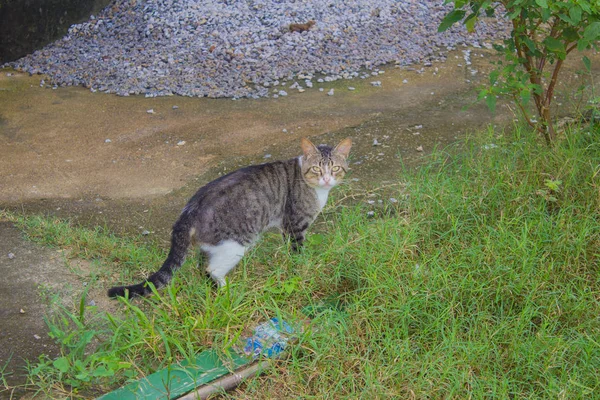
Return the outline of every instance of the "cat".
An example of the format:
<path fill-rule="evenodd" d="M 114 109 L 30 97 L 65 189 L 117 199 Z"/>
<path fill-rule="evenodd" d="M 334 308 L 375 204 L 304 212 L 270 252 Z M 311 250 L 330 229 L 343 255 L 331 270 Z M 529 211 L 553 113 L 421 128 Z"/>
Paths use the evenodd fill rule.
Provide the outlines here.
<path fill-rule="evenodd" d="M 330 189 L 339 184 L 348 170 L 347 160 L 352 144 L 351 138 L 343 139 L 335 148 L 325 145 L 316 146 L 308 139 L 302 137 L 301 144 L 303 155 L 286 161 L 280 161 L 242 168 L 215 180 L 200 188 L 186 205 L 173 227 L 171 238 L 171 248 L 161 268 L 140 284 L 114 287 L 108 290 L 108 297 L 145 296 L 152 292 L 148 284 L 150 282 L 159 290 L 171 281 L 173 273 L 183 264 L 189 245 L 197 245 L 208 257 L 207 273 L 221 287 L 226 285 L 225 277 L 239 262 L 248 248 L 257 240 L 261 233 L 271 228 L 280 228 L 285 238 L 290 238 L 293 251 L 298 251 L 304 242 L 306 231 L 326 204 Z"/>

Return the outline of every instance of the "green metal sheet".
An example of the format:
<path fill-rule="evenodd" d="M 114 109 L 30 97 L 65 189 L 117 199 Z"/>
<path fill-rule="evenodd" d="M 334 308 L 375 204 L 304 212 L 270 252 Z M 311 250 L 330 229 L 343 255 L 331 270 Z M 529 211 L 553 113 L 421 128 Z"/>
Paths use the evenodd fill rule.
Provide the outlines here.
<path fill-rule="evenodd" d="M 251 359 L 232 353 L 226 364 L 220 358 L 217 352 L 213 350 L 208 350 L 198 354 L 195 359 L 174 364 L 114 391 L 101 396 L 96 400 L 110 400 L 175 399 L 185 394 L 199 386 L 203 385 L 231 372 L 251 362 Z"/>

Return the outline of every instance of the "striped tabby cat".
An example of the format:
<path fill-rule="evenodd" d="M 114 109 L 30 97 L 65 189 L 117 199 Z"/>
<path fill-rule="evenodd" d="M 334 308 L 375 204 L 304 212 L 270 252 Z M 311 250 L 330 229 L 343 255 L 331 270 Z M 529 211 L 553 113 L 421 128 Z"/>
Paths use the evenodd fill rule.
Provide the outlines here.
<path fill-rule="evenodd" d="M 110 297 L 124 296 L 128 293 L 130 297 L 147 295 L 152 292 L 146 283 L 150 282 L 158 289 L 169 283 L 175 270 L 184 262 L 189 245 L 195 244 L 208 255 L 207 273 L 221 286 L 226 285 L 225 276 L 241 259 L 246 251 L 258 238 L 260 234 L 270 228 L 280 228 L 285 236 L 291 238 L 293 250 L 298 250 L 302 244 L 307 230 L 326 203 L 329 190 L 340 182 L 347 170 L 347 159 L 352 144 L 349 138 L 342 141 L 334 148 L 324 145 L 317 146 L 303 137 L 301 144 L 303 155 L 293 159 L 243 168 L 209 183 L 203 187 L 190 199 L 173 227 L 170 251 L 161 268 L 141 284 L 113 287 L 107 292 Z"/>

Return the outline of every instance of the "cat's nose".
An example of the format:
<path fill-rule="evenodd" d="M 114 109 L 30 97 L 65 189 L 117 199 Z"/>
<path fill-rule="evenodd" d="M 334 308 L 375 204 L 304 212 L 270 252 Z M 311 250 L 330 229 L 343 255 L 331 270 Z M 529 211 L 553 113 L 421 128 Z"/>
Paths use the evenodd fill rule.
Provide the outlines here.
<path fill-rule="evenodd" d="M 332 178 L 328 175 L 324 175 L 323 178 L 323 179 L 325 183 L 329 183 L 331 179 Z"/>

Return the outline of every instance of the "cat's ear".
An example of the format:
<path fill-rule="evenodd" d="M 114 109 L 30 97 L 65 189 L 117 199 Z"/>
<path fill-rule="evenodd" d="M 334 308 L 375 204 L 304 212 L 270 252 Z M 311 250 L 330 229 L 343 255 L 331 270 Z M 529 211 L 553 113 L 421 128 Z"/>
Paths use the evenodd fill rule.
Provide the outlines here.
<path fill-rule="evenodd" d="M 343 140 L 335 147 L 334 152 L 346 158 L 348 157 L 352 144 L 351 138 L 347 138 Z"/>
<path fill-rule="evenodd" d="M 311 141 L 306 138 L 302 138 L 301 141 L 301 147 L 306 158 L 310 155 L 312 155 L 319 154 L 319 150 L 317 148 Z"/>

